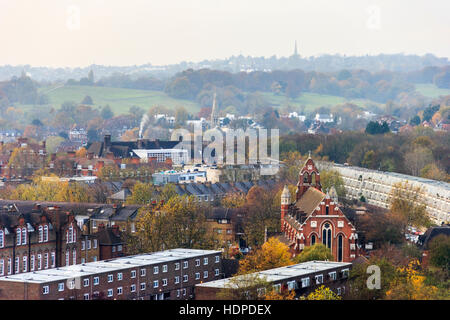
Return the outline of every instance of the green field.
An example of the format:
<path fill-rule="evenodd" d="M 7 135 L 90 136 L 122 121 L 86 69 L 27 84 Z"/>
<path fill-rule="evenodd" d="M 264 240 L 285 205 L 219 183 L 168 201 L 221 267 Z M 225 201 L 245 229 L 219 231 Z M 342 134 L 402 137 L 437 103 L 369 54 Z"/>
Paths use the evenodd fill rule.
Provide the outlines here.
<path fill-rule="evenodd" d="M 197 113 L 200 109 L 199 105 L 194 102 L 186 100 L 175 99 L 168 96 L 163 92 L 159 91 L 154 91 L 105 87 L 81 86 L 64 86 L 57 88 L 53 88 L 45 87 L 40 89 L 40 92 L 45 93 L 49 97 L 51 105 L 58 109 L 64 101 L 72 101 L 77 103 L 81 102 L 86 95 L 89 95 L 93 100 L 95 106 L 103 106 L 108 104 L 116 115 L 127 113 L 131 106 L 138 106 L 146 110 L 153 106 L 159 105 L 174 109 L 181 106 L 192 113 Z M 24 106 L 25 110 L 28 107 Z"/>
<path fill-rule="evenodd" d="M 415 87 L 416 87 L 416 91 L 427 97 L 434 98 L 438 98 L 436 97 L 450 95 L 450 89 L 443 89 L 439 88 L 433 84 L 416 84 Z"/>
<path fill-rule="evenodd" d="M 42 110 L 48 110 L 52 107 L 57 109 L 66 101 L 81 102 L 86 95 L 89 95 L 93 100 L 95 106 L 103 106 L 108 104 L 116 115 L 128 113 L 130 106 L 138 106 L 146 110 L 153 106 L 163 106 L 173 109 L 183 106 L 190 114 L 195 114 L 200 110 L 200 106 L 195 102 L 187 100 L 177 99 L 170 97 L 162 91 L 154 91 L 106 87 L 80 86 L 66 86 L 58 87 L 46 87 L 40 88 L 39 92 L 46 94 L 50 100 L 50 106 L 38 106 Z M 378 104 L 371 101 L 362 99 L 348 100 L 342 97 L 305 92 L 296 99 L 288 99 L 284 96 L 280 96 L 269 92 L 260 92 L 264 97 L 272 106 L 281 108 L 287 104 L 299 110 L 303 106 L 305 107 L 304 111 L 309 112 L 321 106 L 332 106 L 347 102 L 351 102 L 364 108 L 368 104 Z M 25 114 L 35 113 L 37 106 L 27 105 L 21 105 L 20 108 Z"/>

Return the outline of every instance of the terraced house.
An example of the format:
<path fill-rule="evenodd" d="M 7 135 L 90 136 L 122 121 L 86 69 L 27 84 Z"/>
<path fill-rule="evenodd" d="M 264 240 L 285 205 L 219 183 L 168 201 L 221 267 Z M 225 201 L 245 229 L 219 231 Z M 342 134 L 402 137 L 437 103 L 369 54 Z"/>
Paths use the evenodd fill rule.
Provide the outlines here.
<path fill-rule="evenodd" d="M 9 208 L 3 208 L 0 214 L 0 276 L 53 268 L 59 266 L 77 264 L 81 262 L 80 253 L 80 249 L 81 230 L 76 221 L 73 213 L 61 211 L 60 209 L 55 207 L 43 208 L 37 206 L 31 212 L 20 213 Z"/>

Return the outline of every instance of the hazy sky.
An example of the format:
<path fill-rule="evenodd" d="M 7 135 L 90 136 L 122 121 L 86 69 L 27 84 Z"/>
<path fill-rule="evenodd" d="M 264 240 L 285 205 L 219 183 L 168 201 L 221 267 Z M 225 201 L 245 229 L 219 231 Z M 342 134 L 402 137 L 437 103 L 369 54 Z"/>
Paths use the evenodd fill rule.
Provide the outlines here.
<path fill-rule="evenodd" d="M 450 57 L 450 0 L 327 0 L 162 0 L 0 0 L 0 65 L 30 64 L 34 66 L 84 66 L 92 64 L 117 65 L 129 65 L 149 63 L 156 65 L 227 57 L 239 54 L 257 56 L 288 56 L 292 54 L 295 39 L 298 43 L 301 56 L 318 55 L 322 53 L 356 55 L 386 53 L 406 53 L 423 54 L 429 52 L 439 56 Z"/>

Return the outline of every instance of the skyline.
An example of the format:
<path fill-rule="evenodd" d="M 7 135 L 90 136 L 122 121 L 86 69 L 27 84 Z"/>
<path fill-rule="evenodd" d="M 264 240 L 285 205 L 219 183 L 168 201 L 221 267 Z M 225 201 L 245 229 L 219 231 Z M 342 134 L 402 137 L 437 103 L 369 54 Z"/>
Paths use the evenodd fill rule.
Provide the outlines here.
<path fill-rule="evenodd" d="M 355 56 L 399 53 L 423 55 L 429 52 L 439 57 L 450 57 L 450 21 L 445 17 L 450 8 L 450 3 L 443 1 L 433 1 L 433 8 L 424 0 L 410 1 L 399 0 L 394 3 L 382 0 L 348 1 L 345 6 L 320 0 L 316 2 L 284 0 L 281 4 L 266 0 L 254 2 L 192 0 L 187 3 L 177 0 L 167 3 L 160 1 L 149 3 L 139 0 L 121 1 L 51 0 L 39 3 L 23 0 L 0 0 L 0 37 L 9 49 L 0 51 L 0 65 L 26 65 L 56 67 L 82 67 L 94 64 L 122 66 L 147 64 L 158 65 L 176 64 L 185 61 L 197 62 L 207 59 L 220 59 L 241 54 L 245 56 L 284 57 L 292 55 L 296 40 L 300 56 L 306 57 L 324 54 L 337 54 Z"/>

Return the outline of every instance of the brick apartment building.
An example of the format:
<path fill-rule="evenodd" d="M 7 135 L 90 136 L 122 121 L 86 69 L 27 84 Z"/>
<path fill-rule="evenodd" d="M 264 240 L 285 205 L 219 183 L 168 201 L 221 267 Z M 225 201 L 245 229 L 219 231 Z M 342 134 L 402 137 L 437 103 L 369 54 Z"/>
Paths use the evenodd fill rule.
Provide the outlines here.
<path fill-rule="evenodd" d="M 346 284 L 352 264 L 350 263 L 323 261 L 310 261 L 302 263 L 258 272 L 251 274 L 258 278 L 263 279 L 273 285 L 274 289 L 280 292 L 287 290 L 294 290 L 296 297 L 306 295 L 315 290 L 319 286 L 324 285 L 340 295 L 345 294 Z M 217 300 L 221 298 L 218 294 L 226 290 L 232 290 L 241 276 L 223 279 L 195 285 L 195 300 Z M 240 287 L 240 289 L 245 289 L 245 287 Z"/>
<path fill-rule="evenodd" d="M 126 251 L 125 243 L 122 236 L 121 225 L 110 221 L 107 225 L 100 223 L 98 228 L 91 229 L 89 216 L 106 209 L 102 206 L 99 207 L 95 204 L 79 204 L 57 203 L 61 206 L 48 202 L 40 203 L 29 201 L 21 201 L 13 202 L 1 200 L 0 205 L 0 276 L 22 273 L 32 271 L 42 270 L 76 264 L 90 262 L 124 256 Z M 113 206 L 107 204 L 108 208 Z"/>
<path fill-rule="evenodd" d="M 50 270 L 44 270 L 0 277 L 0 300 L 61 300 L 65 299 L 78 300 L 106 299 L 111 300 L 167 300 L 192 299 L 194 285 L 220 279 L 222 275 L 222 260 L 220 251 L 188 249 L 173 249 L 153 253 L 130 256 L 58 268 Z"/>
<path fill-rule="evenodd" d="M 75 264 L 80 263 L 80 247 L 81 231 L 76 221 L 73 213 L 62 211 L 55 207 L 43 208 L 38 206 L 29 212 L 21 213 L 3 208 L 0 212 L 0 276 L 51 268 L 58 266 Z"/>

